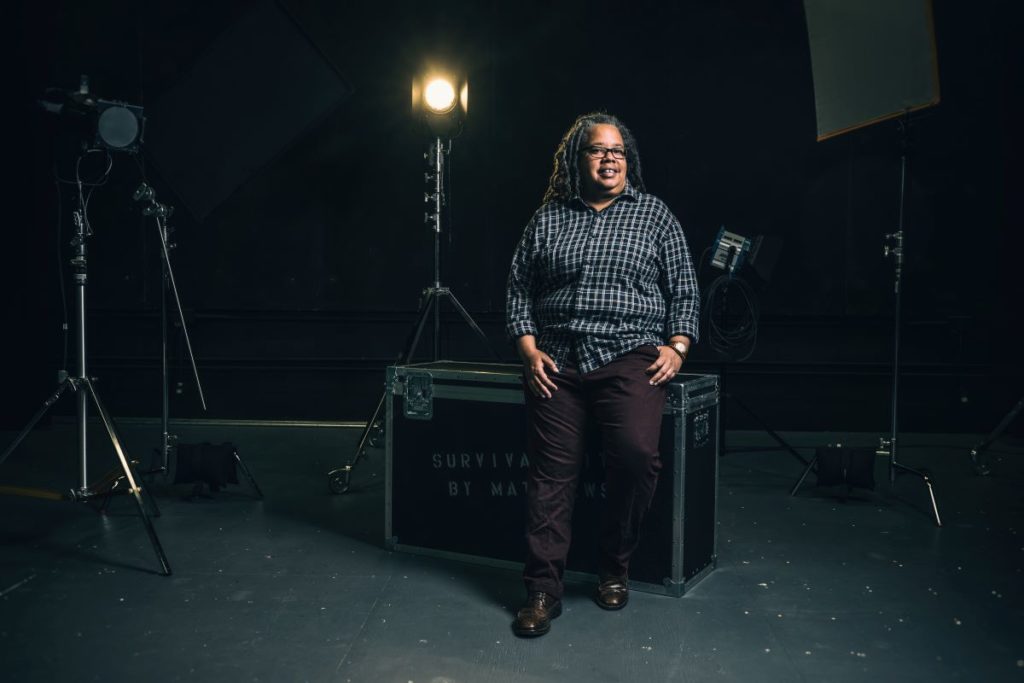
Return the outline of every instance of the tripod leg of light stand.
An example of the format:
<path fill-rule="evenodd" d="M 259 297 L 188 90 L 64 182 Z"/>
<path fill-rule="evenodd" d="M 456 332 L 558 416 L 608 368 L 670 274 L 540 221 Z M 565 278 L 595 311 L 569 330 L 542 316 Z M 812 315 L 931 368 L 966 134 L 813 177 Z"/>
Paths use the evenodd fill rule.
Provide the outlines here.
<path fill-rule="evenodd" d="M 793 456 L 806 466 L 810 464 L 809 461 L 800 454 L 755 413 L 734 395 L 727 395 L 727 398 L 731 398 L 741 409 L 756 420 L 760 425 L 762 429 Z"/>
<path fill-rule="evenodd" d="M 973 447 L 970 452 L 971 460 L 978 475 L 983 476 L 990 474 L 990 470 L 985 462 L 983 462 L 981 456 L 985 450 L 1002 435 L 1012 422 L 1024 409 L 1024 398 L 1022 398 L 1010 411 L 984 440 Z"/>
<path fill-rule="evenodd" d="M 366 424 L 362 431 L 353 456 L 347 464 L 328 473 L 330 491 L 334 493 L 344 493 L 349 490 L 351 481 L 351 474 L 355 466 L 359 463 L 363 456 L 371 435 L 381 417 L 385 403 L 387 394 L 386 390 L 381 395 L 373 414 Z"/>
<path fill-rule="evenodd" d="M 175 303 L 193 373 L 203 411 L 207 409 L 205 398 L 191 344 L 186 323 L 171 264 L 169 251 L 166 238 L 164 221 L 158 218 L 157 222 L 160 239 L 162 253 L 170 287 Z"/>
<path fill-rule="evenodd" d="M 328 471 L 328 479 L 329 489 L 334 493 L 346 493 L 350 487 L 352 471 L 359 462 L 364 454 L 371 435 L 382 414 L 387 394 L 387 389 L 382 393 L 372 417 L 368 420 L 360 435 L 354 455 L 344 466 Z M 439 305 L 437 301 L 438 290 L 434 288 L 428 288 L 425 292 L 418 314 L 417 323 L 405 349 L 398 357 L 397 364 L 401 365 L 412 359 L 416 350 L 431 309 Z"/>
<path fill-rule="evenodd" d="M 239 468 L 249 481 L 256 493 L 258 498 L 263 499 L 264 496 L 255 479 L 240 457 L 237 451 L 235 450 L 234 457 Z"/>
<path fill-rule="evenodd" d="M 172 572 L 157 535 L 149 516 L 146 511 L 141 492 L 141 485 L 137 481 L 132 469 L 131 464 L 124 451 L 111 419 L 89 379 L 84 377 L 83 381 L 95 405 L 111 441 L 125 477 L 129 485 L 129 491 L 135 499 L 140 514 L 154 550 L 161 565 L 162 575 L 169 576 Z"/>
<path fill-rule="evenodd" d="M 416 326 L 413 334 L 408 343 L 406 348 L 399 357 L 397 363 L 402 364 L 411 361 L 419 344 L 421 336 L 431 309 L 439 306 L 437 300 L 438 290 L 434 288 L 428 288 L 425 292 L 423 301 Z"/>
<path fill-rule="evenodd" d="M 468 312 L 450 289 L 446 289 L 445 292 L 452 304 L 467 324 L 490 351 L 497 361 L 501 362 L 502 358 L 480 327 L 476 323 Z"/>
<path fill-rule="evenodd" d="M 898 462 L 893 458 L 890 463 L 892 470 L 893 476 L 899 472 L 904 472 L 912 474 L 921 478 L 926 486 L 929 496 L 933 514 L 936 526 L 941 527 L 942 525 L 938 509 L 931 476 L 928 472 L 909 467 Z"/>
<path fill-rule="evenodd" d="M 33 429 L 49 409 L 56 403 L 66 390 L 71 383 L 69 379 L 65 379 L 59 386 L 52 395 L 45 400 L 43 405 L 33 416 L 16 438 L 0 456 L 0 465 L 10 456 Z"/>
<path fill-rule="evenodd" d="M 816 454 L 808 463 L 798 480 L 790 492 L 791 497 L 796 495 L 808 475 L 817 463 L 818 459 Z"/>

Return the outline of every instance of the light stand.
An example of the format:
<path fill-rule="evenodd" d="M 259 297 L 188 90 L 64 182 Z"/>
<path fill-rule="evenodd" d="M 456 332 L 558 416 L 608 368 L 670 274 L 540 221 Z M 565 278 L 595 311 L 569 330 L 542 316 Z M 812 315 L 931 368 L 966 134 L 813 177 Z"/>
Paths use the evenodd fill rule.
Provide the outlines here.
<path fill-rule="evenodd" d="M 47 399 L 12 443 L 0 456 L 1 465 L 26 437 L 45 414 L 69 388 L 76 393 L 76 425 L 81 486 L 66 493 L 19 487 L 0 487 L 0 493 L 41 498 L 52 500 L 89 501 L 99 498 L 106 498 L 115 493 L 130 493 L 134 498 L 154 551 L 159 561 L 162 575 L 170 576 L 172 572 L 144 504 L 141 484 L 123 447 L 112 420 L 101 401 L 87 372 L 86 323 L 87 250 L 86 239 L 91 234 L 86 223 L 85 204 L 79 182 L 79 207 L 74 213 L 75 235 L 71 243 L 74 249 L 70 262 L 76 287 L 76 307 L 77 374 L 72 376 L 62 369 L 62 379 L 56 391 Z M 87 421 L 88 404 L 90 397 L 102 421 L 115 451 L 120 469 L 120 475 L 116 469 L 91 486 L 88 482 Z M 116 490 L 122 480 L 128 483 L 128 491 Z M 155 514 L 159 514 L 151 497 L 146 497 L 154 508 Z"/>
<path fill-rule="evenodd" d="M 170 238 L 172 231 L 167 220 L 173 213 L 174 208 L 157 202 L 153 188 L 143 182 L 133 195 L 133 201 L 146 203 L 142 210 L 143 215 L 154 217 L 161 248 L 161 267 L 162 279 L 160 315 L 161 323 L 161 363 L 162 397 L 161 430 L 162 434 L 160 451 L 161 464 L 157 471 L 164 472 L 168 471 L 169 459 L 176 437 L 169 432 L 170 396 L 168 350 L 168 336 L 169 328 L 167 312 L 167 299 L 169 294 L 173 297 L 202 409 L 206 411 L 207 407 L 178 291 L 170 258 L 170 250 L 175 247 Z"/>
<path fill-rule="evenodd" d="M 154 189 L 143 181 L 133 195 L 133 201 L 146 203 L 141 212 L 146 216 L 152 216 L 156 225 L 161 249 L 161 264 L 162 284 L 160 306 L 161 336 L 161 385 L 162 391 L 160 464 L 146 474 L 168 473 L 170 458 L 176 447 L 177 437 L 170 433 L 170 405 L 169 352 L 169 325 L 167 309 L 167 301 L 170 296 L 173 300 L 202 409 L 206 412 L 207 406 L 172 266 L 170 252 L 175 246 L 171 237 L 173 230 L 168 223 L 174 207 L 157 202 Z M 254 478 L 236 451 L 234 457 L 237 465 L 250 482 L 259 497 L 264 497 Z"/>
<path fill-rule="evenodd" d="M 890 490 L 894 487 L 897 474 L 904 473 L 912 474 L 922 479 L 928 492 L 936 525 L 942 526 L 930 473 L 926 470 L 909 467 L 898 461 L 898 424 L 901 333 L 902 314 L 901 309 L 903 266 L 905 257 L 904 236 L 904 217 L 907 161 L 908 155 L 909 111 L 899 121 L 901 136 L 901 148 L 898 223 L 896 232 L 886 235 L 886 243 L 884 247 L 884 255 L 893 259 L 894 269 L 894 318 L 892 384 L 891 397 L 891 432 L 889 438 L 881 437 L 877 454 L 888 457 Z"/>
<path fill-rule="evenodd" d="M 442 301 L 447 300 L 497 360 L 501 362 L 501 357 L 485 334 L 449 287 L 443 286 L 441 278 L 440 239 L 442 228 L 442 211 L 446 201 L 444 186 L 444 174 L 452 142 L 445 144 L 440 136 L 436 136 L 424 158 L 430 163 L 430 171 L 424 175 L 429 188 L 423 199 L 431 206 L 423 218 L 434 233 L 434 282 L 423 290 L 415 326 L 405 348 L 395 362 L 400 365 L 408 362 L 414 357 L 428 317 L 433 311 L 433 361 L 439 360 L 440 346 L 440 309 Z M 378 430 L 387 394 L 386 390 L 381 396 L 374 412 L 364 428 L 358 441 L 354 457 L 345 465 L 328 472 L 329 487 L 332 492 L 343 493 L 349 490 L 352 471 L 365 453 L 365 449 L 373 434 Z"/>

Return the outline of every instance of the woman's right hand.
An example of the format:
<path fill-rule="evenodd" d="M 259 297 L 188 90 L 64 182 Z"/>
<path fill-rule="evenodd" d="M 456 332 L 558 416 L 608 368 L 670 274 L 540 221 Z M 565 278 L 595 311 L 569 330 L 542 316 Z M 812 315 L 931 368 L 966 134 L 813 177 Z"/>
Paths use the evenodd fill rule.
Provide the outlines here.
<path fill-rule="evenodd" d="M 557 387 L 553 380 L 548 376 L 548 372 L 557 373 L 559 369 L 549 355 L 535 348 L 521 353 L 524 366 L 524 375 L 528 387 L 535 396 L 546 398 L 551 398 L 552 392 L 557 391 Z"/>

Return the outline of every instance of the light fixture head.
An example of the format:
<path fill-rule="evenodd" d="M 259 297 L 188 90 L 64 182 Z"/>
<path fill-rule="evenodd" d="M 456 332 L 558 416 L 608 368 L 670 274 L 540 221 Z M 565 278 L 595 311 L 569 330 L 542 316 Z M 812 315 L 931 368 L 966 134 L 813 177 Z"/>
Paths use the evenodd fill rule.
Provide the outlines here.
<path fill-rule="evenodd" d="M 728 231 L 722 226 L 717 234 L 710 263 L 713 267 L 728 271 L 730 275 L 734 275 L 746 262 L 752 246 L 752 240 L 743 236 Z"/>
<path fill-rule="evenodd" d="M 783 247 L 783 238 L 777 235 L 760 235 L 750 238 L 727 231 L 723 225 L 717 234 L 710 259 L 711 266 L 728 272 L 730 276 L 737 276 L 745 265 L 749 265 L 765 284 L 769 282 Z"/>
<path fill-rule="evenodd" d="M 424 104 L 428 112 L 436 114 L 444 114 L 450 112 L 456 103 L 456 97 L 455 90 L 452 84 L 449 80 L 442 78 L 435 78 L 426 85 L 424 91 Z"/>
<path fill-rule="evenodd" d="M 117 101 L 102 99 L 89 91 L 89 77 L 83 74 L 77 91 L 66 91 L 55 87 L 47 88 L 44 97 L 36 102 L 43 110 L 58 115 L 64 130 L 72 139 L 77 138 L 82 149 L 99 149 L 134 153 L 138 151 L 144 137 L 145 119 L 143 107 Z"/>
<path fill-rule="evenodd" d="M 415 115 L 425 121 L 432 132 L 439 137 L 452 137 L 458 134 L 468 111 L 468 83 L 465 77 L 449 72 L 438 70 L 431 70 L 414 79 L 412 85 L 412 108 Z"/>
<path fill-rule="evenodd" d="M 123 151 L 136 152 L 143 139 L 145 120 L 142 107 L 119 102 L 97 99 L 96 104 L 97 121 L 96 125 L 95 146 L 114 151 Z"/>

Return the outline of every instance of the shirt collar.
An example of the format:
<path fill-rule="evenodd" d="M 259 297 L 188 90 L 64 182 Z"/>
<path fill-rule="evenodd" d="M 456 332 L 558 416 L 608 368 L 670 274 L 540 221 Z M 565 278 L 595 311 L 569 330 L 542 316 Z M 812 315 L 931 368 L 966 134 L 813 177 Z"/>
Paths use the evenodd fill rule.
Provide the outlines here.
<path fill-rule="evenodd" d="M 638 201 L 640 192 L 633 187 L 631 183 L 627 180 L 626 184 L 622 192 L 616 197 L 612 203 L 613 204 L 624 198 L 627 198 L 633 201 Z M 570 203 L 574 203 L 584 208 L 588 208 L 589 207 L 579 194 L 574 194 L 570 199 Z"/>

